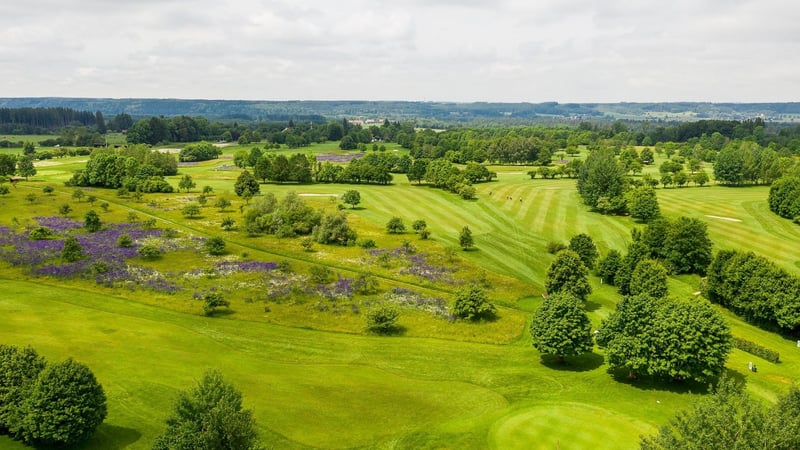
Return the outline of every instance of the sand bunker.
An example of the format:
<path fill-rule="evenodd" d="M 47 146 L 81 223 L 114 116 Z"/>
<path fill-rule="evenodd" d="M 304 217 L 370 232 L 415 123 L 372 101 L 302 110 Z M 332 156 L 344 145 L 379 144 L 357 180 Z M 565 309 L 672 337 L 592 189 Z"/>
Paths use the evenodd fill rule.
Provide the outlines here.
<path fill-rule="evenodd" d="M 704 215 L 707 217 L 722 220 L 733 222 L 743 222 L 739 219 L 728 217 L 712 215 Z"/>

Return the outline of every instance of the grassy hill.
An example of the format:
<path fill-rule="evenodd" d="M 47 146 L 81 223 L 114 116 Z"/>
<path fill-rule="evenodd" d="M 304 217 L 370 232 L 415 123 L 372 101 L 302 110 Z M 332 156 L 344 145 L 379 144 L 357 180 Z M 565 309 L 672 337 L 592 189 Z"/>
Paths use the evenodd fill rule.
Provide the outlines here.
<path fill-rule="evenodd" d="M 105 200 L 111 207 L 100 215 L 105 224 L 154 217 L 157 226 L 173 228 L 184 236 L 222 236 L 228 244 L 226 259 L 288 262 L 296 274 L 305 274 L 314 266 L 324 266 L 346 278 L 368 269 L 379 279 L 381 294 L 353 298 L 359 308 L 397 286 L 449 301 L 462 284 L 483 278 L 490 287 L 489 295 L 500 308 L 500 319 L 490 323 L 454 323 L 419 310 L 403 309 L 401 335 L 385 337 L 365 334 L 363 314 L 320 309 L 320 301 L 301 295 L 297 301 L 265 301 L 257 276 L 198 278 L 175 275 L 182 289 L 171 295 L 140 288 L 104 287 L 90 279 L 68 280 L 38 277 L 5 262 L 0 264 L 0 312 L 6 320 L 0 330 L 0 343 L 31 345 L 52 361 L 71 356 L 90 366 L 108 393 L 109 417 L 83 449 L 145 449 L 164 428 L 164 421 L 178 392 L 190 388 L 207 368 L 219 368 L 243 393 L 245 406 L 253 409 L 263 442 L 278 448 L 635 448 L 640 434 L 652 432 L 707 388 L 698 384 L 628 380 L 621 374 L 608 373 L 601 350 L 563 365 L 543 357 L 531 347 L 526 323 L 541 300 L 545 271 L 552 259 L 545 246 L 584 231 L 592 236 L 603 254 L 610 249 L 624 250 L 635 222 L 628 217 L 602 216 L 583 207 L 571 180 L 529 180 L 526 167 L 494 167 L 498 180 L 478 186 L 478 200 L 468 202 L 444 191 L 408 183 L 401 174 L 391 186 L 301 185 L 261 185 L 262 192 L 298 192 L 311 206 L 336 210 L 335 196 L 354 188 L 362 193 L 359 208 L 346 210 L 360 237 L 373 238 L 381 249 L 393 249 L 408 241 L 435 264 L 454 269 L 452 282 L 438 282 L 402 273 L 399 259 L 383 268 L 362 248 L 315 245 L 312 252 L 304 251 L 299 240 L 249 236 L 243 230 L 221 231 L 221 218 L 229 216 L 241 224 L 240 201 L 231 191 L 239 170 L 228 170 L 235 147 L 226 147 L 222 159 L 180 168 L 181 174 L 169 180 L 175 187 L 181 175 L 192 174 L 198 186 L 192 193 L 146 194 L 141 201 L 117 197 L 113 190 L 85 189 L 98 202 L 75 201 L 63 183 L 86 158 L 68 158 L 38 163 L 38 175 L 0 198 L 0 225 L 22 228 L 35 222 L 33 217 L 56 215 L 59 205 L 69 203 L 74 221 Z M 687 215 L 705 220 L 716 247 L 750 250 L 768 257 L 786 269 L 798 273 L 800 227 L 770 213 L 766 205 L 767 187 L 731 188 L 712 186 L 657 190 L 662 211 L 669 216 Z M 771 364 L 735 349 L 728 362 L 728 373 L 747 380 L 748 389 L 769 402 L 800 376 L 800 353 L 793 341 L 758 329 L 723 311 L 735 334 L 781 352 L 781 364 Z M 182 250 L 142 264 L 164 273 L 208 269 L 220 261 L 193 250 Z M 218 285 L 232 302 L 231 313 L 212 318 L 203 317 L 191 293 Z M 593 290 L 586 307 L 595 326 L 613 310 L 619 295 L 592 276 Z M 234 203 L 226 212 L 207 205 L 198 219 L 185 219 L 180 207 L 196 199 L 205 184 Z M 408 226 L 414 219 L 425 219 L 433 236 L 425 242 L 413 234 L 387 235 L 383 226 L 393 216 L 402 217 Z M 691 297 L 701 281 L 694 275 L 669 279 L 672 295 Z M 458 248 L 458 231 L 467 224 L 474 233 L 476 249 L 467 253 Z M 1 448 L 24 448 L 1 437 Z M 746 370 L 751 360 L 758 361 L 758 374 Z M 45 184 L 56 187 L 53 196 L 41 193 Z M 331 153 L 330 146 L 310 150 Z"/>

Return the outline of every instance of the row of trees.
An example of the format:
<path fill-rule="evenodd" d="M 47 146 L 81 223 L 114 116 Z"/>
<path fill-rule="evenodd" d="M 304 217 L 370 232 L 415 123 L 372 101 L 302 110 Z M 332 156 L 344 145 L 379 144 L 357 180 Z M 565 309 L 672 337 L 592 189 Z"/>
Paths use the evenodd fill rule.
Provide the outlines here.
<path fill-rule="evenodd" d="M 26 443 L 37 446 L 62 446 L 75 444 L 90 436 L 106 417 L 106 397 L 102 387 L 88 367 L 71 359 L 58 363 L 47 363 L 34 349 L 0 345 L 0 431 Z"/>
<path fill-rule="evenodd" d="M 34 161 L 32 155 L 22 155 L 0 154 L 0 176 L 2 177 L 16 175 L 27 178 L 36 175 L 36 169 L 34 165 Z"/>
<path fill-rule="evenodd" d="M 800 279 L 778 267 L 768 260 L 755 254 L 729 250 L 724 250 L 717 253 L 708 269 L 705 293 L 709 299 L 736 312 L 750 321 L 770 329 L 778 328 L 784 332 L 793 333 L 800 331 Z"/>

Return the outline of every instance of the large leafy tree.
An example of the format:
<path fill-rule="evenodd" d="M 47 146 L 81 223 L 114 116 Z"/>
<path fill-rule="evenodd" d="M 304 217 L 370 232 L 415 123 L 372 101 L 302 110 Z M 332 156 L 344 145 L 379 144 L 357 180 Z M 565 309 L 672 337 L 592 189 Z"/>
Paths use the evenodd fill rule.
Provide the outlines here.
<path fill-rule="evenodd" d="M 580 257 L 585 266 L 589 269 L 593 269 L 598 256 L 598 252 L 593 240 L 588 234 L 581 233 L 572 237 L 569 244 L 569 249 L 577 253 Z"/>
<path fill-rule="evenodd" d="M 800 216 L 800 177 L 786 177 L 780 179 L 773 183 L 770 189 L 768 200 L 771 211 L 782 217 L 792 219 Z"/>
<path fill-rule="evenodd" d="M 668 296 L 667 271 L 659 262 L 652 260 L 642 260 L 636 266 L 632 274 L 629 289 L 630 295 L 644 295 L 653 299 L 659 299 Z"/>
<path fill-rule="evenodd" d="M 648 186 L 643 186 L 629 192 L 627 196 L 627 203 L 628 209 L 632 217 L 643 222 L 648 222 L 660 215 L 660 210 L 655 190 Z"/>
<path fill-rule="evenodd" d="M 665 266 L 673 273 L 679 274 L 684 273 L 693 273 L 704 275 L 712 259 L 712 243 L 708 235 L 706 223 L 694 218 L 681 217 L 670 224 L 664 243 Z"/>
<path fill-rule="evenodd" d="M 553 294 L 561 292 L 569 292 L 584 301 L 590 292 L 591 294 L 591 287 L 588 280 L 588 270 L 578 254 L 570 249 L 560 251 L 556 254 L 555 259 L 547 269 L 545 287 L 548 294 Z"/>
<path fill-rule="evenodd" d="M 548 296 L 534 314 L 530 329 L 534 348 L 544 354 L 557 355 L 562 362 L 565 356 L 573 356 L 591 352 L 593 345 L 591 330 L 591 324 L 580 299 L 568 292 Z"/>
<path fill-rule="evenodd" d="M 624 368 L 628 370 L 630 378 L 636 378 L 640 372 L 646 372 L 648 367 L 650 358 L 646 340 L 647 334 L 652 327 L 658 303 L 646 296 L 625 296 L 617 303 L 616 310 L 606 319 L 602 323 L 596 338 L 598 345 L 606 348 L 606 357 L 611 368 Z"/>
<path fill-rule="evenodd" d="M 763 402 L 751 397 L 742 384 L 736 383 L 732 378 L 723 377 L 716 387 L 713 395 L 701 398 L 685 410 L 680 412 L 655 435 L 641 437 L 641 450 L 702 449 L 756 449 L 787 450 L 800 448 L 800 391 L 795 387 L 790 388 L 789 392 L 779 398 L 776 405 L 764 409 Z"/>
<path fill-rule="evenodd" d="M 16 422 L 17 412 L 30 386 L 36 379 L 38 375 L 45 367 L 45 360 L 31 347 L 21 348 L 13 346 L 0 345 L 0 431 L 10 429 Z"/>
<path fill-rule="evenodd" d="M 153 450 L 188 450 L 192 449 L 205 450 L 225 449 L 230 450 L 251 450 L 258 446 L 255 423 L 251 411 L 242 408 L 242 394 L 225 380 L 219 371 L 210 371 L 205 373 L 198 385 L 189 393 L 184 392 L 179 395 L 172 414 L 167 420 L 167 431 L 155 440 Z"/>
<path fill-rule="evenodd" d="M 17 161 L 17 175 L 22 176 L 27 180 L 30 176 L 34 176 L 37 172 L 34 164 L 32 156 L 20 156 Z"/>
<path fill-rule="evenodd" d="M 342 201 L 347 204 L 351 205 L 351 208 L 355 208 L 355 206 L 359 204 L 361 200 L 360 192 L 356 190 L 346 190 L 342 195 Z"/>
<path fill-rule="evenodd" d="M 614 285 L 615 277 L 622 263 L 622 256 L 620 252 L 614 249 L 610 249 L 606 256 L 599 261 L 597 270 L 598 274 L 604 283 L 605 282 Z"/>
<path fill-rule="evenodd" d="M 686 301 L 671 299 L 655 300 L 647 295 L 627 296 L 617 304 L 617 308 L 602 325 L 597 338 L 598 345 L 605 346 L 609 365 L 613 369 L 626 367 L 634 377 L 639 373 L 678 380 L 692 380 L 705 383 L 721 373 L 732 345 L 730 330 L 721 315 L 706 302 Z"/>
<path fill-rule="evenodd" d="M 234 190 L 237 196 L 242 197 L 245 193 L 246 190 L 250 195 L 254 195 L 260 193 L 260 185 L 256 179 L 248 170 L 244 170 L 237 178 L 237 180 L 234 185 Z"/>
<path fill-rule="evenodd" d="M 623 196 L 627 188 L 627 181 L 624 170 L 619 164 L 612 149 L 606 148 L 593 151 L 582 166 L 578 175 L 577 188 L 585 204 L 598 209 L 602 206 L 606 213 L 625 209 Z M 605 198 L 605 202 L 600 201 Z"/>
<path fill-rule="evenodd" d="M 107 413 L 105 392 L 89 368 L 82 364 L 69 359 L 64 362 L 50 365 L 40 372 L 36 380 L 32 385 L 20 407 L 21 412 L 19 421 L 11 428 L 15 435 L 28 443 L 47 446 L 70 445 L 86 439 L 103 422 Z"/>

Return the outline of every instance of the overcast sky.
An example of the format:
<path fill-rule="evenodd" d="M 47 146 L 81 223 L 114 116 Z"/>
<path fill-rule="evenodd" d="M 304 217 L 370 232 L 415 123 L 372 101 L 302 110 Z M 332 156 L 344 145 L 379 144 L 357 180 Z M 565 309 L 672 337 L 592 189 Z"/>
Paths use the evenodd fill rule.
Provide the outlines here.
<path fill-rule="evenodd" d="M 189 98 L 274 100 L 389 100 L 534 102 L 707 101 L 800 101 L 800 2 L 789 0 L 416 0 L 376 1 L 348 0 L 204 0 L 184 1 L 162 0 L 11 0 L 0 3 L 0 98 L 21 96 Z"/>

